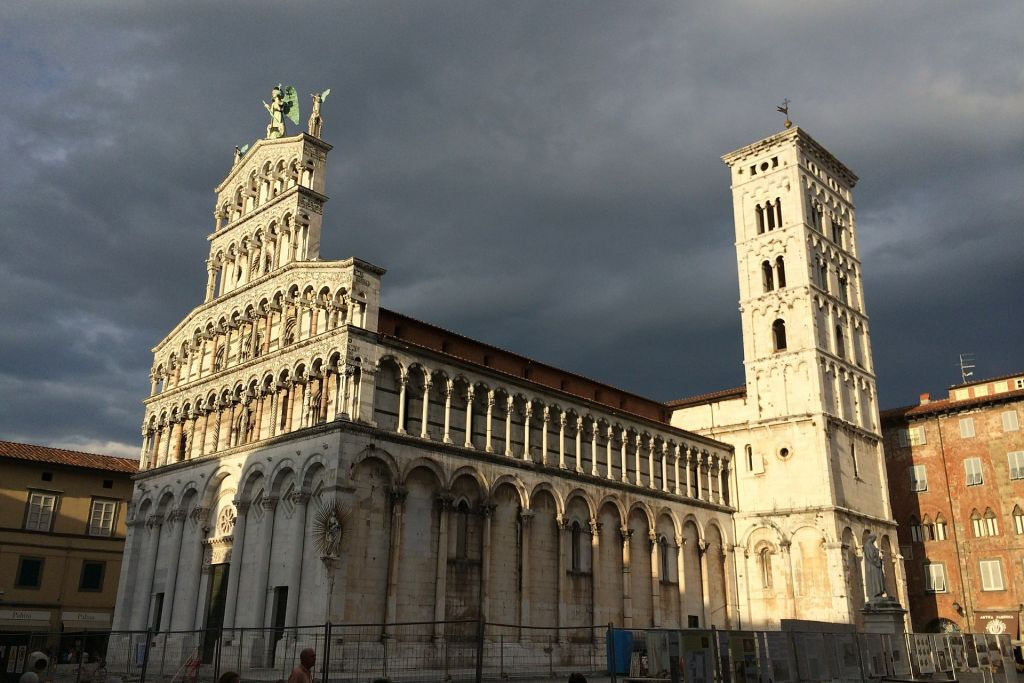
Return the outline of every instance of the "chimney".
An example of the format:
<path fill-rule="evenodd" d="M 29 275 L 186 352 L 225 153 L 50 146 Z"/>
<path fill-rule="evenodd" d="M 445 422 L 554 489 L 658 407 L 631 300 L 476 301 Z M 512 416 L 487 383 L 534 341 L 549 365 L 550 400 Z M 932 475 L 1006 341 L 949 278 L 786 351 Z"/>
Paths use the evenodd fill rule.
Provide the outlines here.
<path fill-rule="evenodd" d="M 924 392 L 919 395 L 919 399 L 920 405 L 927 405 L 930 401 L 930 393 Z"/>

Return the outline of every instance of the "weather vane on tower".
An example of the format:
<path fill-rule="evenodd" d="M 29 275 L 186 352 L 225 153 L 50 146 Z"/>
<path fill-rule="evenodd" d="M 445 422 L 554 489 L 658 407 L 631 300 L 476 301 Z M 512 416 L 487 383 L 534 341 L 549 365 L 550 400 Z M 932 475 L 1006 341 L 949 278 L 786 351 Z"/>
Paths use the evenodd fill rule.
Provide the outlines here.
<path fill-rule="evenodd" d="M 786 117 L 784 124 L 785 128 L 789 129 L 792 125 L 792 122 L 789 117 L 789 108 L 790 100 L 786 97 L 781 105 L 777 107 L 777 111 L 784 114 Z"/>

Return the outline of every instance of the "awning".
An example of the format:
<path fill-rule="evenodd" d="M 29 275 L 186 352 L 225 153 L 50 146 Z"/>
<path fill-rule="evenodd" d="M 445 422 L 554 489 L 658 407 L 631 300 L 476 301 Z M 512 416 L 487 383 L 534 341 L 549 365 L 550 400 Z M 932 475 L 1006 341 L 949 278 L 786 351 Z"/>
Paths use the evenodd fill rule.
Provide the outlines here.
<path fill-rule="evenodd" d="M 61 614 L 62 623 L 64 631 L 84 631 L 109 630 L 111 625 L 111 617 L 110 613 L 96 612 L 66 611 Z"/>
<path fill-rule="evenodd" d="M 49 620 L 33 619 L 18 619 L 0 618 L 0 627 L 7 631 L 49 631 L 51 628 Z"/>

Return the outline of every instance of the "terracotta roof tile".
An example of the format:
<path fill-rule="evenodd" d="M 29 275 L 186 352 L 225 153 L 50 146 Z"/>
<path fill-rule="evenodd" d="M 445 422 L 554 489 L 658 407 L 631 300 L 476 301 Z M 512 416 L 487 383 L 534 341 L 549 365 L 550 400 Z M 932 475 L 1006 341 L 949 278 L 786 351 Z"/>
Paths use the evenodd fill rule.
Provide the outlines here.
<path fill-rule="evenodd" d="M 673 400 L 665 404 L 672 408 L 681 408 L 715 402 L 721 400 L 744 397 L 746 396 L 746 386 L 731 388 L 689 397 Z"/>
<path fill-rule="evenodd" d="M 138 461 L 131 459 L 28 444 L 0 440 L 0 457 L 94 469 L 99 470 L 133 473 L 138 472 Z"/>
<path fill-rule="evenodd" d="M 931 401 L 923 405 L 915 405 L 886 410 L 880 413 L 881 419 L 886 422 L 893 422 L 898 420 L 948 412 L 953 412 L 989 403 L 997 403 L 1014 400 L 1024 399 L 1024 389 L 1009 392 L 1005 392 L 960 400 L 943 399 Z"/>

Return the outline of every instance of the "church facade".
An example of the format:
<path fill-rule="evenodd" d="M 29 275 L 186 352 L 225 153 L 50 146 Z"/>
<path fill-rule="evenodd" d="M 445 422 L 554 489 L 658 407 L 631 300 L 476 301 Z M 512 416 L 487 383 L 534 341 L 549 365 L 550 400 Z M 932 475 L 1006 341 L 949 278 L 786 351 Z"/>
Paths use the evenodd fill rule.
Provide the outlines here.
<path fill-rule="evenodd" d="M 753 219 L 771 227 L 738 240 L 748 381 L 746 392 L 715 401 L 659 402 L 484 344 L 380 306 L 385 269 L 360 260 L 323 261 L 319 254 L 327 155 L 318 105 L 308 133 L 285 136 L 282 128 L 237 155 L 228 175 L 217 188 L 205 299 L 155 347 L 151 394 L 145 401 L 140 470 L 133 499 L 113 629 L 172 631 L 343 623 L 436 622 L 436 636 L 444 636 L 444 621 L 479 619 L 512 626 L 753 627 L 777 624 L 779 616 L 853 621 L 865 595 L 855 556 L 868 527 L 894 539 L 877 434 L 878 419 L 855 252 L 818 237 L 798 202 L 809 201 L 810 158 L 823 170 L 815 181 L 843 213 L 852 245 L 851 173 L 796 128 L 727 156 L 737 191 L 737 230 L 748 230 L 748 201 L 765 196 Z M 817 254 L 851 269 L 855 305 L 811 285 Z M 847 325 L 859 349 L 845 359 L 821 349 L 817 324 Z M 331 510 L 339 510 L 337 552 L 324 553 L 319 526 Z M 772 348 L 761 327 L 786 309 L 785 349 Z M 757 193 L 744 190 L 740 170 L 763 164 Z M 781 287 L 755 293 L 763 259 Z M 857 474 L 840 458 L 857 448 Z M 769 547 L 768 573 L 757 558 Z M 751 447 L 763 473 L 752 470 Z"/>

